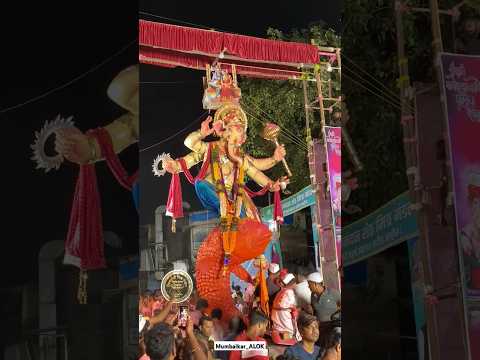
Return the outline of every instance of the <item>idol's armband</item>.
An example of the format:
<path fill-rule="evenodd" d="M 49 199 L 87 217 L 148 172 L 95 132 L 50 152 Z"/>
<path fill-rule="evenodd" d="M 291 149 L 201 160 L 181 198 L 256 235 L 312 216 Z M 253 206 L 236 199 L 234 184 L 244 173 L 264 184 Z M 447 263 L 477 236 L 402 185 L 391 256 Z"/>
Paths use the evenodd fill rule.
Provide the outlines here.
<path fill-rule="evenodd" d="M 195 165 L 203 161 L 204 157 L 204 153 L 200 152 L 192 152 L 183 157 L 183 158 L 186 164 L 186 167 L 189 169 Z"/>
<path fill-rule="evenodd" d="M 114 152 L 118 154 L 126 148 L 134 143 L 138 142 L 138 131 L 139 125 L 138 116 L 131 113 L 126 113 L 105 127 L 103 128 L 109 133 L 112 143 Z M 89 143 L 91 148 L 92 158 L 91 163 L 103 160 L 101 157 L 101 151 L 99 145 L 95 139 L 89 137 Z"/>

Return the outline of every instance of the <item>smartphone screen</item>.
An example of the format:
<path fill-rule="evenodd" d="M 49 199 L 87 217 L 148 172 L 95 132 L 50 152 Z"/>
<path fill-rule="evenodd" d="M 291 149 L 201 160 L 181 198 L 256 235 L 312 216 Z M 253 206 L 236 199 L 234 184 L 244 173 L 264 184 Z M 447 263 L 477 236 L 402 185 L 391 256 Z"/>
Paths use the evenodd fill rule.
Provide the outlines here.
<path fill-rule="evenodd" d="M 189 311 L 189 307 L 187 306 L 179 306 L 178 319 L 178 326 L 181 327 L 185 328 L 187 324 L 187 322 Z"/>

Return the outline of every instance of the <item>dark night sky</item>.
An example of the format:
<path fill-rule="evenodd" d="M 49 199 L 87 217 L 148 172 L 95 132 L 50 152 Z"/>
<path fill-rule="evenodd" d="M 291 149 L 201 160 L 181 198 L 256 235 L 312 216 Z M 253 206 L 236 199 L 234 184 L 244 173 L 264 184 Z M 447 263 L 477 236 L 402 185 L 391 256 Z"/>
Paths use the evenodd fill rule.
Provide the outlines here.
<path fill-rule="evenodd" d="M 47 241 L 64 239 L 67 227 L 77 170 L 73 165 L 63 166 L 59 171 L 47 174 L 34 169 L 29 146 L 34 140 L 34 131 L 59 113 L 65 116 L 73 115 L 78 127 L 83 130 L 107 124 L 124 111 L 108 99 L 105 91 L 113 77 L 120 71 L 138 60 L 137 47 L 133 46 L 107 64 L 73 84 L 44 98 L 14 110 L 0 114 L 2 129 L 3 208 L 4 214 L 1 259 L 1 274 L 8 274 L 1 287 L 22 283 L 36 276 L 38 250 Z M 95 66 L 137 37 L 138 2 L 118 2 L 106 8 L 99 8 L 99 2 L 81 2 L 61 2 L 49 8 L 46 2 L 28 3 L 18 2 L 1 11 L 2 55 L 2 86 L 0 90 L 0 110 L 27 100 L 65 83 Z M 223 30 L 255 36 L 264 36 L 269 25 L 284 30 L 296 27 L 303 27 L 312 21 L 324 20 L 333 27 L 339 27 L 339 14 L 340 2 L 334 1 L 328 7 L 318 1 L 278 1 L 234 2 L 216 7 L 207 2 L 190 2 L 140 1 L 140 10 L 158 15 L 214 27 Z M 158 142 L 183 128 L 203 112 L 201 105 L 201 72 L 180 69 L 166 70 L 145 65 L 142 81 L 188 81 L 189 83 L 167 86 L 149 85 L 142 88 L 142 96 L 152 104 L 141 110 L 145 120 L 141 122 L 142 147 Z M 114 231 L 122 237 L 129 252 L 136 251 L 138 218 L 130 194 L 118 185 L 104 164 L 96 166 L 102 199 L 104 229 Z M 182 143 L 185 133 L 175 139 L 156 148 L 142 153 L 142 175 L 149 175 L 142 192 L 142 198 L 148 211 L 165 202 L 167 188 L 164 182 L 154 179 L 150 169 L 153 156 L 159 152 L 165 151 L 182 156 L 185 152 Z M 138 167 L 138 146 L 132 146 L 119 157 L 130 172 Z M 141 14 L 144 19 L 162 21 Z M 189 194 L 185 192 L 184 199 L 189 200 Z M 147 217 L 143 223 L 152 221 Z"/>
<path fill-rule="evenodd" d="M 172 2 L 163 2 L 144 0 L 140 2 L 140 11 L 213 28 L 224 31 L 259 37 L 266 37 L 266 30 L 271 27 L 287 31 L 293 28 L 306 28 L 309 23 L 323 20 L 332 28 L 339 29 L 341 2 L 331 1 L 329 6 L 319 1 L 297 1 L 293 7 L 291 1 L 278 1 L 236 2 L 234 7 L 220 7 L 216 9 L 207 3 L 199 2 L 194 6 L 179 6 Z M 180 82 L 173 84 L 141 84 L 141 139 L 140 148 L 145 148 L 171 136 L 192 123 L 204 112 L 201 102 L 203 93 L 202 80 L 205 72 L 181 68 L 169 69 L 148 65 L 141 65 L 141 82 Z M 140 152 L 141 174 L 141 201 L 140 224 L 153 223 L 155 207 L 166 204 L 170 175 L 160 178 L 154 177 L 151 170 L 152 161 L 158 153 L 170 152 L 173 157 L 184 156 L 189 150 L 183 146 L 183 141 L 188 133 L 199 128 L 200 120 L 178 136 L 154 148 Z M 196 209 L 200 209 L 191 185 L 182 177 L 183 200 L 188 202 Z M 170 23 L 174 22 L 140 13 L 140 18 L 147 20 Z M 174 23 L 178 25 L 189 25 Z"/>
<path fill-rule="evenodd" d="M 34 141 L 34 131 L 59 113 L 65 116 L 73 115 L 77 126 L 82 130 L 107 124 L 124 111 L 106 97 L 106 90 L 113 77 L 124 68 L 138 61 L 137 48 L 135 44 L 125 52 L 86 77 L 68 87 L 35 102 L 5 113 L 0 113 L 2 128 L 3 226 L 1 258 L 2 288 L 24 282 L 36 276 L 38 249 L 47 241 L 64 239 L 67 227 L 77 170 L 73 165 L 62 167 L 59 171 L 46 174 L 34 169 L 29 145 Z M 0 92 L 0 109 L 20 103 L 58 86 L 78 76 L 109 57 L 131 41 L 137 39 L 137 2 L 124 2 L 115 8 L 101 9 L 97 3 L 88 2 L 61 2 L 49 8 L 46 2 L 18 2 L 10 3 L 10 8 L 1 10 L 2 56 L 2 86 Z M 116 231 L 135 252 L 138 216 L 132 203 L 130 194 L 118 185 L 104 165 L 98 167 L 99 185 L 102 195 L 104 229 Z M 124 164 L 132 170 L 138 167 L 137 145 L 120 157 Z"/>

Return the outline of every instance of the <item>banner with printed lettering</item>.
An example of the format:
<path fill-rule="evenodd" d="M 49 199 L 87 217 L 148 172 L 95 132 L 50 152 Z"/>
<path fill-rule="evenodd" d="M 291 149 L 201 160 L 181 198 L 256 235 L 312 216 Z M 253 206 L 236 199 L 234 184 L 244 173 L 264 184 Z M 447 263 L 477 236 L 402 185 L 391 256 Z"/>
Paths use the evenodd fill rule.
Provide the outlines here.
<path fill-rule="evenodd" d="M 390 201 L 372 213 L 349 225 L 343 229 L 342 248 L 343 261 L 345 266 L 358 262 L 370 257 L 398 244 L 418 236 L 418 230 L 415 213 L 411 210 L 408 194 L 409 193 L 405 192 Z"/>
<path fill-rule="evenodd" d="M 339 264 L 341 263 L 341 184 L 341 127 L 332 127 L 326 126 L 325 129 L 327 148 L 327 153 L 326 151 L 329 179 L 329 187 L 331 199 L 332 213 L 335 226 L 335 234 L 337 249 L 337 256 Z"/>
<path fill-rule="evenodd" d="M 445 108 L 447 114 L 454 196 L 460 266 L 462 273 L 462 284 L 464 292 L 466 321 L 468 328 L 471 359 L 480 359 L 480 303 L 480 57 L 454 54 L 441 54 L 441 61 L 444 84 Z"/>
<path fill-rule="evenodd" d="M 286 217 L 305 208 L 315 205 L 315 195 L 312 187 L 313 186 L 309 185 L 304 188 L 296 193 L 287 198 L 286 198 L 281 201 L 284 217 Z M 260 210 L 261 216 L 263 222 L 268 222 L 273 221 L 273 205 L 269 205 L 271 206 L 264 207 Z"/>

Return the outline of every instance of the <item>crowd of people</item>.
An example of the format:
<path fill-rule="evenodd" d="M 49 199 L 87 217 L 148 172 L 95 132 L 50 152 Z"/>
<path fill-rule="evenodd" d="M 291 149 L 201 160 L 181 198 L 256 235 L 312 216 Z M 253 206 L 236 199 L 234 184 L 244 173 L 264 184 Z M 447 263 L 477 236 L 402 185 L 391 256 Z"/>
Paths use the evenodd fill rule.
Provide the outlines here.
<path fill-rule="evenodd" d="M 240 314 L 226 322 L 220 309 L 210 309 L 207 301 L 194 292 L 187 304 L 174 304 L 165 300 L 159 290 L 145 292 L 141 295 L 139 307 L 140 319 L 140 360 L 171 360 L 175 359 L 196 360 L 209 360 L 213 359 L 230 360 L 246 359 L 250 360 L 287 359 L 309 360 L 317 359 L 334 360 L 341 359 L 341 299 L 338 291 L 326 287 L 320 272 L 294 274 L 272 262 L 268 269 L 267 285 L 270 305 L 268 315 L 259 306 L 259 288 L 250 284 L 243 291 L 239 285 L 232 286 L 232 298 Z M 258 341 L 266 343 L 266 349 L 234 351 L 219 351 L 214 349 L 214 341 Z M 183 322 L 181 314 L 188 314 Z"/>

